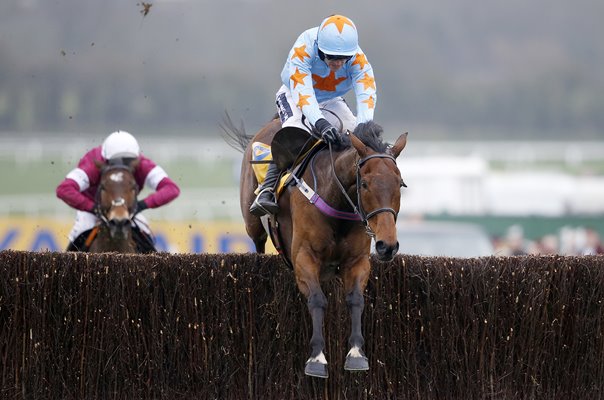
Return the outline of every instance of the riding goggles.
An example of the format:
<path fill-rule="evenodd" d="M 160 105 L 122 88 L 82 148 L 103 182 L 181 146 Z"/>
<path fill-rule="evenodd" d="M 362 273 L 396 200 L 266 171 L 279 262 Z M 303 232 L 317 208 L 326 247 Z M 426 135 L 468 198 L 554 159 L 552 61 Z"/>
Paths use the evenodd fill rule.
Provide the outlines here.
<path fill-rule="evenodd" d="M 334 55 L 324 54 L 326 60 L 343 60 L 347 61 L 351 59 L 352 57 L 352 56 Z"/>

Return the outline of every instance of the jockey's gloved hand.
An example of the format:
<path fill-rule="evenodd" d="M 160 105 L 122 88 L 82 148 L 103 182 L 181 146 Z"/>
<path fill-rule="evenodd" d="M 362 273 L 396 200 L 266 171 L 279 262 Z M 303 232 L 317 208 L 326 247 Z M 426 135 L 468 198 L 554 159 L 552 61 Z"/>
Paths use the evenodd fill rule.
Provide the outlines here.
<path fill-rule="evenodd" d="M 335 127 L 333 127 L 325 118 L 321 118 L 315 122 L 315 127 L 319 132 L 324 142 L 333 144 L 339 142 L 340 137 Z"/>
<path fill-rule="evenodd" d="M 143 201 L 145 200 L 138 200 L 137 203 L 137 207 L 135 213 L 136 214 L 137 214 L 144 210 L 148 208 L 148 205 Z"/>

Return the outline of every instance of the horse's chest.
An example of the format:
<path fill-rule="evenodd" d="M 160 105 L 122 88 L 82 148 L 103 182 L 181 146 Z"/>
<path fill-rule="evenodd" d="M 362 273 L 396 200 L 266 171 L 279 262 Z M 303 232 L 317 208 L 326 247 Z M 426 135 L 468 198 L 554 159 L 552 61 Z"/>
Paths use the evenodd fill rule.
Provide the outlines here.
<path fill-rule="evenodd" d="M 344 241 L 338 241 L 333 247 L 329 248 L 327 252 L 324 254 L 322 264 L 322 269 L 328 273 L 333 274 L 339 274 L 341 268 L 348 265 L 356 260 L 359 256 L 365 252 L 364 246 L 360 245 L 351 247 L 351 243 Z M 367 248 L 367 253 L 370 253 Z"/>
<path fill-rule="evenodd" d="M 329 280 L 336 276 L 339 276 L 341 271 L 341 264 L 339 263 L 331 263 L 327 262 L 329 263 L 324 264 L 322 268 L 321 269 L 320 276 L 320 280 L 325 281 L 325 280 Z"/>

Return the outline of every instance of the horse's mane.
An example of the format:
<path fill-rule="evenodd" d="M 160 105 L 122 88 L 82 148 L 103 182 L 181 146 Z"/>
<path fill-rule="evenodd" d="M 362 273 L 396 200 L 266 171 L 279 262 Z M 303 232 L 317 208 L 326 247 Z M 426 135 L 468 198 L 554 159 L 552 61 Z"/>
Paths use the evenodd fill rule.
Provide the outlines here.
<path fill-rule="evenodd" d="M 140 159 L 136 158 L 127 157 L 123 158 L 116 158 L 103 161 L 99 160 L 95 160 L 96 167 L 100 170 L 101 176 L 103 176 L 109 172 L 120 169 L 129 171 L 133 176 L 135 171 L 135 170 L 139 163 Z"/>
<path fill-rule="evenodd" d="M 353 133 L 368 147 L 379 153 L 385 153 L 389 145 L 388 143 L 384 142 L 382 137 L 383 129 L 380 125 L 372 121 L 358 124 Z M 223 137 L 228 144 L 235 149 L 242 152 L 245 151 L 246 147 L 254 136 L 246 134 L 242 120 L 238 128 L 226 112 L 225 117 L 220 125 L 223 132 Z M 341 135 L 341 142 L 334 146 L 336 150 L 344 150 L 351 147 L 350 138 L 346 135 Z M 279 116 L 275 114 L 275 119 Z"/>
<path fill-rule="evenodd" d="M 364 123 L 358 124 L 353 133 L 358 138 L 368 147 L 379 153 L 385 153 L 388 147 L 388 143 L 384 142 L 382 137 L 383 129 L 380 125 L 372 121 L 369 121 Z M 342 140 L 342 147 L 346 148 L 351 146 L 350 139 L 347 135 L 343 135 Z"/>
<path fill-rule="evenodd" d="M 113 167 L 126 167 L 131 168 L 133 163 L 136 159 L 137 158 L 127 157 L 125 158 L 118 158 L 110 159 L 106 161 L 106 166 Z"/>

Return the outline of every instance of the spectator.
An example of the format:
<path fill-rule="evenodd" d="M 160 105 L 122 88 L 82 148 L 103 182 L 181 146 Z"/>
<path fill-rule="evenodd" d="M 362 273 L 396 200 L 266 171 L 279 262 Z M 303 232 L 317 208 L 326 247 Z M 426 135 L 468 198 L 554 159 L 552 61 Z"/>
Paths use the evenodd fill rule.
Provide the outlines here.
<path fill-rule="evenodd" d="M 600 239 L 599 233 L 591 228 L 585 228 L 585 243 L 580 253 L 582 255 L 591 255 L 604 254 L 604 248 Z"/>

